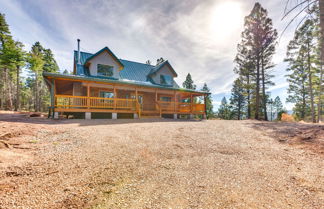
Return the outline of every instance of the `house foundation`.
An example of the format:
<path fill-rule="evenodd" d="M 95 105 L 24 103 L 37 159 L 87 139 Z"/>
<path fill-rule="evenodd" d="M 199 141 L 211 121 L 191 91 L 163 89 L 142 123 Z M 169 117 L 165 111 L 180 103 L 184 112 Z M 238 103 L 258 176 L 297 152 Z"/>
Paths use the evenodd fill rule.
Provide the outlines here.
<path fill-rule="evenodd" d="M 178 119 L 178 115 L 177 114 L 173 114 L 173 119 Z"/>
<path fill-rule="evenodd" d="M 85 112 L 85 119 L 91 119 L 91 112 Z"/>
<path fill-rule="evenodd" d="M 54 119 L 59 119 L 59 113 L 58 112 L 54 112 Z"/>
<path fill-rule="evenodd" d="M 112 119 L 117 119 L 117 113 L 112 113 Z"/>

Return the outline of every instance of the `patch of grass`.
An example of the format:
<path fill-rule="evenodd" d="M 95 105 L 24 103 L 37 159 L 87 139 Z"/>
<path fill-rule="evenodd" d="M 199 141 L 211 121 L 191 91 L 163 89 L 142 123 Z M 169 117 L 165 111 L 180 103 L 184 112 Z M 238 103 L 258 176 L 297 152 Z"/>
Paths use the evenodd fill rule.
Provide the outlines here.
<path fill-rule="evenodd" d="M 34 140 L 30 140 L 29 143 L 31 143 L 35 144 L 39 142 L 39 140 L 33 139 Z"/>

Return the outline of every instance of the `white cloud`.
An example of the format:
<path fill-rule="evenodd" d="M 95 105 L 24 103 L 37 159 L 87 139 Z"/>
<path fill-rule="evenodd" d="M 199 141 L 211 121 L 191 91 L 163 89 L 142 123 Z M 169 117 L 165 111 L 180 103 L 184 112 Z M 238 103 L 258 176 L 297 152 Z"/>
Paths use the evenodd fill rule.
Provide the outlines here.
<path fill-rule="evenodd" d="M 240 34 L 243 28 L 243 17 L 248 15 L 254 4 L 254 1 L 232 0 L 234 6 L 242 9 L 236 12 L 237 20 L 227 16 L 227 19 L 219 20 L 219 8 L 229 1 L 215 0 L 192 0 L 182 1 L 172 0 L 160 1 L 134 0 L 116 1 L 112 0 L 82 1 L 65 1 L 61 0 L 44 2 L 40 0 L 29 2 L 16 0 L 10 1 L 0 0 L 1 7 L 6 15 L 14 36 L 23 42 L 28 49 L 35 41 L 39 41 L 46 47 L 52 49 L 61 69 L 72 70 L 72 53 L 76 46 L 76 39 L 81 38 L 81 49 L 91 52 L 95 52 L 107 45 L 120 58 L 143 62 L 149 59 L 154 62 L 158 57 L 163 57 L 169 60 L 179 74 L 177 82 L 181 85 L 187 73 L 191 73 L 195 82 L 200 88 L 205 81 L 211 89 L 213 94 L 229 94 L 232 83 L 236 76 L 233 72 L 234 65 L 233 60 L 236 53 L 236 47 L 240 39 Z M 287 86 L 284 76 L 285 72 L 285 67 L 282 62 L 285 56 L 287 42 L 292 38 L 294 28 L 292 27 L 284 34 L 273 60 L 277 65 L 274 72 L 277 86 L 271 87 L 271 91 Z M 284 3 L 279 0 L 270 1 L 262 0 L 260 2 L 269 12 L 269 16 L 273 19 L 274 27 L 279 29 L 279 35 L 288 21 L 280 21 L 283 14 Z M 233 21 L 238 23 L 232 26 L 226 26 Z M 41 20 L 36 14 L 43 14 Z M 229 29 L 229 33 L 223 31 Z"/>

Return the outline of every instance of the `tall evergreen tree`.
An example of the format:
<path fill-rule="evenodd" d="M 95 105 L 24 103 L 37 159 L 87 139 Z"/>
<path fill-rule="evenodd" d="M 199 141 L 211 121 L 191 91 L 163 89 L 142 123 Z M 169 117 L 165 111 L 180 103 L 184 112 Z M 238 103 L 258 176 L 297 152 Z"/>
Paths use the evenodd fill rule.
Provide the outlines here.
<path fill-rule="evenodd" d="M 28 55 L 28 62 L 30 71 L 33 73 L 35 83 L 34 90 L 35 101 L 34 105 L 35 107 L 35 111 L 40 111 L 40 102 L 41 104 L 40 97 L 40 88 L 41 76 L 45 62 L 44 59 L 43 50 L 45 49 L 39 44 L 41 43 L 37 42 L 32 46 L 31 50 Z"/>
<path fill-rule="evenodd" d="M 213 107 L 211 94 L 208 94 L 206 97 L 205 103 L 206 101 L 206 106 L 207 118 L 209 118 L 213 117 L 214 113 L 213 112 Z M 210 89 L 208 87 L 206 83 L 204 83 L 204 85 L 202 89 L 200 90 L 204 92 L 210 93 Z"/>
<path fill-rule="evenodd" d="M 277 96 L 274 101 L 273 104 L 274 110 L 276 114 L 276 115 L 278 118 L 278 114 L 283 110 L 283 105 L 279 96 Z"/>
<path fill-rule="evenodd" d="M 230 99 L 230 103 L 232 107 L 232 113 L 234 118 L 238 120 L 241 120 L 244 114 L 245 99 L 243 86 L 242 82 L 239 78 L 235 80 L 232 89 L 232 94 Z"/>
<path fill-rule="evenodd" d="M 21 98 L 20 91 L 21 85 L 20 78 L 20 74 L 21 68 L 25 65 L 26 59 L 26 53 L 23 49 L 24 45 L 20 42 L 16 41 L 18 42 L 15 42 L 14 55 L 14 61 L 16 68 L 16 93 L 15 108 L 14 110 L 16 111 L 20 109 L 20 96 Z"/>
<path fill-rule="evenodd" d="M 14 66 L 13 55 L 14 42 L 11 35 L 8 24 L 7 23 L 5 19 L 5 15 L 0 13 L 0 60 L 1 78 L 0 82 L 1 92 L 1 103 L 0 101 L 1 108 L 12 109 L 13 104 L 11 92 L 11 84 L 10 84 L 12 72 L 11 72 Z"/>
<path fill-rule="evenodd" d="M 194 83 L 194 81 L 193 81 L 190 73 L 188 73 L 188 76 L 187 74 L 186 79 L 183 83 L 183 88 L 195 90 L 196 89 L 196 85 Z"/>
<path fill-rule="evenodd" d="M 21 108 L 27 110 L 45 111 L 49 100 L 47 87 L 46 88 L 41 75 L 43 71 L 50 72 L 58 72 L 58 66 L 50 49 L 44 49 L 39 42 L 36 42 L 27 56 L 26 52 L 23 49 L 23 43 L 14 40 L 11 34 L 4 15 L 0 13 L 0 92 L 0 109 L 17 110 Z M 26 59 L 29 62 L 27 66 L 32 74 L 32 77 L 21 78 L 21 73 L 26 63 Z"/>
<path fill-rule="evenodd" d="M 313 15 L 313 18 L 308 19 L 296 30 L 294 38 L 289 44 L 287 48 L 287 57 L 284 61 L 288 62 L 287 74 L 289 85 L 288 92 L 289 96 L 286 101 L 295 103 L 294 111 L 296 116 L 301 119 L 303 119 L 308 115 L 309 109 L 312 122 L 316 122 L 319 120 L 321 112 L 321 90 L 322 86 L 321 77 L 322 72 L 320 58 L 320 39 L 318 26 L 319 24 L 318 15 Z M 315 100 L 316 99 L 318 100 L 317 107 L 318 111 L 317 112 L 318 117 L 316 119 Z"/>
<path fill-rule="evenodd" d="M 224 96 L 221 102 L 221 104 L 218 110 L 218 117 L 222 119 L 229 120 L 231 119 L 232 113 L 231 115 L 231 110 L 230 106 L 227 102 L 226 96 L 225 98 Z"/>
<path fill-rule="evenodd" d="M 272 21 L 268 16 L 267 11 L 258 3 L 255 4 L 250 14 L 245 18 L 244 29 L 241 42 L 238 46 L 238 53 L 235 59 L 237 66 L 234 71 L 239 74 L 242 79 L 243 86 L 245 90 L 247 98 L 247 116 L 249 119 L 253 111 L 255 119 L 261 119 L 261 114 L 263 110 L 263 116 L 267 121 L 267 106 L 266 108 L 267 100 L 266 88 L 274 83 L 270 81 L 273 76 L 269 73 L 273 65 L 271 61 L 274 53 L 277 36 L 277 31 L 273 28 Z"/>

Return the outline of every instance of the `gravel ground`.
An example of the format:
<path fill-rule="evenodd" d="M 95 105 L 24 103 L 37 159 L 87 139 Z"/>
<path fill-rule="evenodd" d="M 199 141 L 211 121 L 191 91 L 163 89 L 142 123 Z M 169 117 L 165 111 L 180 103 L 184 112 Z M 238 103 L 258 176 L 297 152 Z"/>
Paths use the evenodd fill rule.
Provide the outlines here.
<path fill-rule="evenodd" d="M 316 209 L 324 208 L 324 164 L 322 150 L 318 152 L 303 146 L 295 146 L 280 139 L 290 136 L 276 132 L 276 127 L 281 130 L 285 124 L 250 121 L 223 121 L 217 120 L 207 121 L 155 120 L 151 119 L 143 120 L 70 120 L 49 122 L 45 120 L 2 120 L 0 127 L 13 125 L 20 128 L 21 134 L 4 140 L 12 147 L 0 149 L 0 208 L 152 208 L 305 208 Z M 33 127 L 33 134 L 24 134 L 24 128 L 31 129 Z M 9 161 L 14 156 L 15 161 Z"/>

